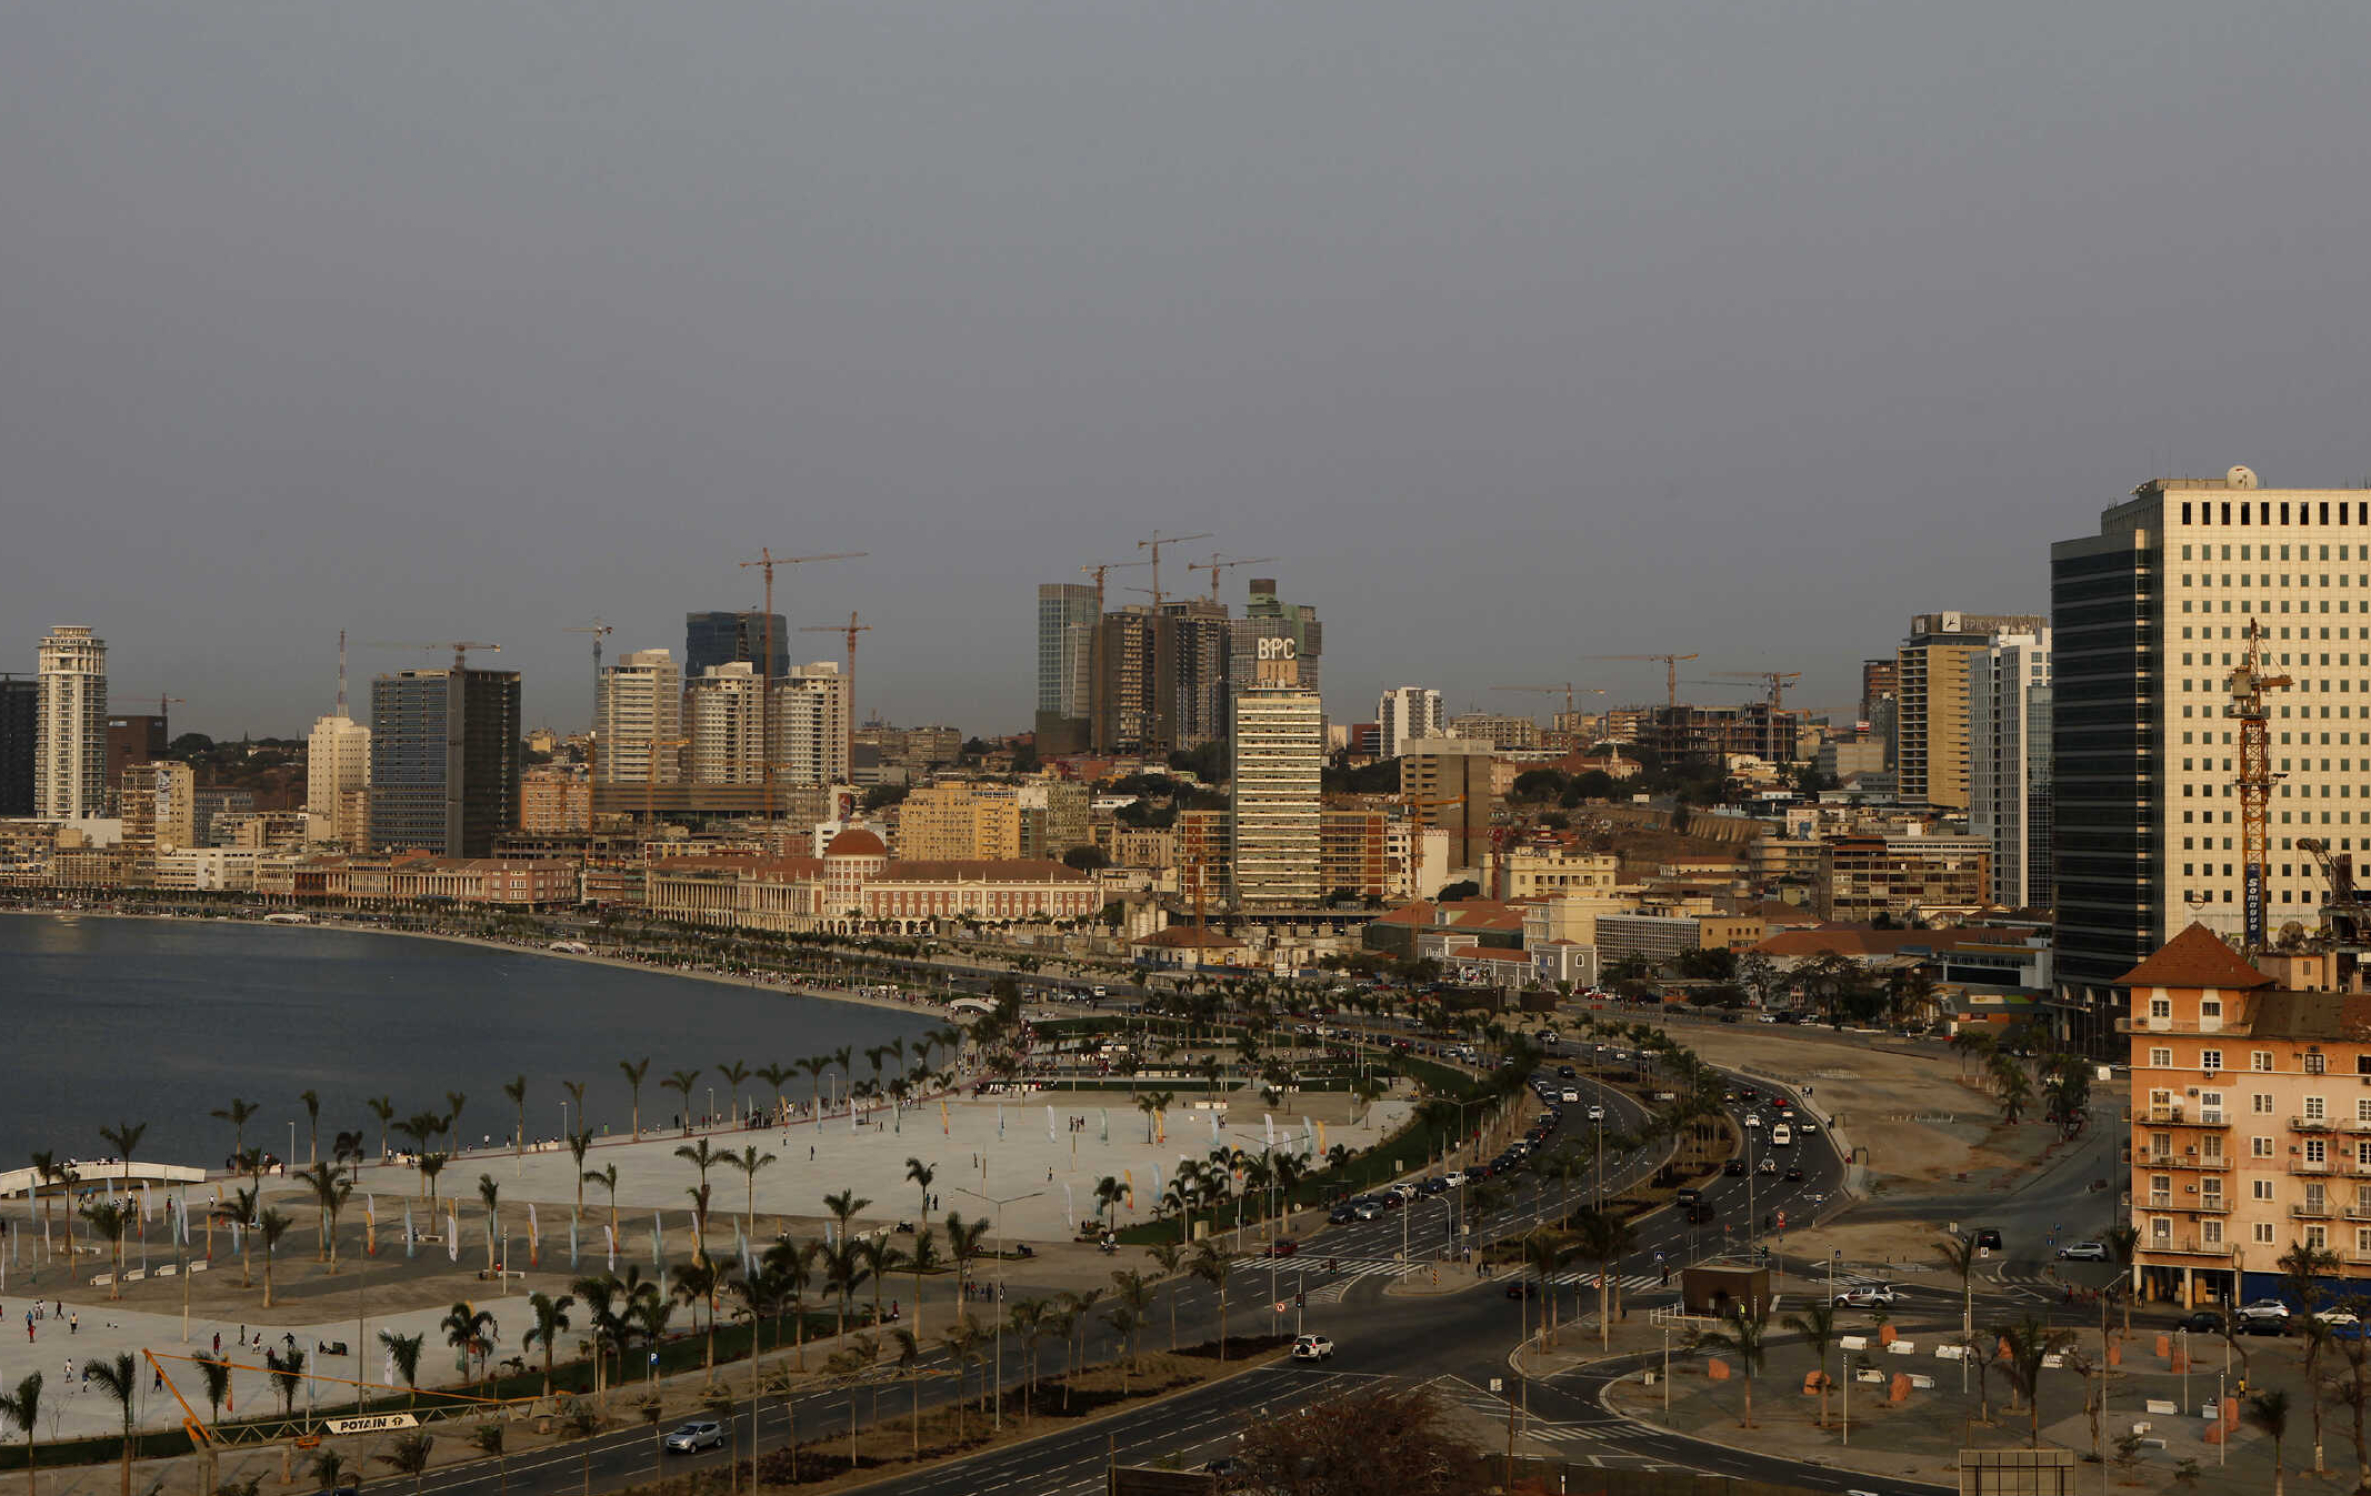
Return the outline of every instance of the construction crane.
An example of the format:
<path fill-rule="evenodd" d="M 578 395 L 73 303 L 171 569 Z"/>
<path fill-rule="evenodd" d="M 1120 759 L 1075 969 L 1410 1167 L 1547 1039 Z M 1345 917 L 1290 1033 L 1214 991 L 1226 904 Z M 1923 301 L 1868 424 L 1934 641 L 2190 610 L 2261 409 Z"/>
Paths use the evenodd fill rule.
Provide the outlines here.
<path fill-rule="evenodd" d="M 413 650 L 422 649 L 451 649 L 454 653 L 453 669 L 458 671 L 467 669 L 466 657 L 469 650 L 499 652 L 502 646 L 497 643 L 474 641 L 413 642 L 409 641 L 373 641 L 370 647 Z"/>
<path fill-rule="evenodd" d="M 1220 580 L 1219 573 L 1223 570 L 1241 566 L 1277 561 L 1277 557 L 1244 558 L 1228 560 L 1215 553 L 1209 561 L 1202 563 L 1189 563 L 1186 568 L 1189 574 L 1200 571 L 1210 572 L 1210 589 L 1207 599 L 1214 603 L 1218 601 Z"/>
<path fill-rule="evenodd" d="M 1783 690 L 1785 685 L 1801 678 L 1802 672 L 1759 671 L 1755 672 L 1711 672 L 1715 677 L 1730 681 L 1761 681 L 1767 684 L 1772 712 L 1776 714 L 1782 708 Z"/>
<path fill-rule="evenodd" d="M 1081 572 L 1094 577 L 1096 590 L 1096 612 L 1099 620 L 1104 611 L 1106 592 L 1105 576 L 1109 570 L 1150 565 L 1149 561 L 1139 560 L 1130 562 L 1114 563 L 1102 563 L 1081 567 Z"/>
<path fill-rule="evenodd" d="M 1606 694 L 1601 688 L 1579 688 L 1571 682 L 1551 685 L 1495 685 L 1489 689 L 1554 695 L 1561 693 L 1567 702 L 1565 715 L 1568 721 L 1576 716 L 1575 693 L 1602 695 Z"/>
<path fill-rule="evenodd" d="M 858 611 L 852 610 L 845 625 L 805 626 L 800 631 L 835 633 L 844 635 L 847 663 L 844 746 L 848 771 L 853 773 L 853 735 L 857 719 L 854 696 L 855 663 L 858 633 L 872 630 L 872 625 L 860 624 Z"/>
<path fill-rule="evenodd" d="M 2252 956 L 2266 949 L 2265 885 L 2267 862 L 2267 809 L 2272 786 L 2281 777 L 2270 769 L 2268 715 L 2263 693 L 2293 686 L 2291 676 L 2267 674 L 2262 651 L 2263 625 L 2251 621 L 2247 633 L 2248 646 L 2227 679 L 2231 698 L 2223 714 L 2238 723 L 2241 753 L 2237 783 L 2241 807 L 2245 952 Z"/>
<path fill-rule="evenodd" d="M 1676 691 L 1678 680 L 1676 669 L 1678 663 L 1699 658 L 1697 653 L 1668 654 L 1615 654 L 1582 656 L 1586 659 L 1622 661 L 1663 662 L 1667 667 L 1667 689 L 1668 705 L 1676 708 L 1677 700 Z"/>
<path fill-rule="evenodd" d="M 1153 537 L 1137 542 L 1138 549 L 1149 549 L 1152 570 L 1150 590 L 1154 598 L 1156 611 L 1164 600 L 1159 580 L 1159 560 L 1162 546 L 1212 537 L 1212 532 L 1200 532 L 1186 535 L 1168 536 L 1156 531 Z"/>
<path fill-rule="evenodd" d="M 760 706 L 762 750 L 762 794 L 764 818 L 770 824 L 774 818 L 775 758 L 772 729 L 774 714 L 772 710 L 772 622 L 774 615 L 771 601 L 775 567 L 866 557 L 869 553 L 823 553 L 799 556 L 774 557 L 769 548 L 762 547 L 759 558 L 738 562 L 741 568 L 761 567 L 763 579 L 763 635 Z"/>
<path fill-rule="evenodd" d="M 601 696 L 601 664 L 604 638 L 615 630 L 597 615 L 588 625 L 571 627 L 562 631 L 592 635 L 592 654 L 594 669 L 594 718 L 587 736 L 588 748 L 588 806 L 598 774 L 599 740 L 599 715 Z M 588 832 L 592 829 L 591 816 L 588 808 Z"/>

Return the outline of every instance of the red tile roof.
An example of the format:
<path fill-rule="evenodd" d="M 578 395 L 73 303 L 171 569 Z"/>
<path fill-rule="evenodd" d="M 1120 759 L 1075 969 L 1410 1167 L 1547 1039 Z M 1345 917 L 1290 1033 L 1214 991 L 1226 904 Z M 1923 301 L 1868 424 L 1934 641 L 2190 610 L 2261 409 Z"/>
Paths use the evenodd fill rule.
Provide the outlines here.
<path fill-rule="evenodd" d="M 2211 988 L 2234 991 L 2248 991 L 2275 985 L 2273 978 L 2257 970 L 2204 925 L 2193 923 L 2150 957 L 2115 980 L 2117 985 L 2192 990 Z"/>
<path fill-rule="evenodd" d="M 887 847 L 876 834 L 862 827 L 851 827 L 837 834 L 825 849 L 825 856 L 858 856 L 887 857 Z"/>
<path fill-rule="evenodd" d="M 1131 945 L 1168 949 L 1193 948 L 1216 949 L 1242 949 L 1243 942 L 1204 926 L 1172 925 L 1154 933 L 1134 940 Z"/>

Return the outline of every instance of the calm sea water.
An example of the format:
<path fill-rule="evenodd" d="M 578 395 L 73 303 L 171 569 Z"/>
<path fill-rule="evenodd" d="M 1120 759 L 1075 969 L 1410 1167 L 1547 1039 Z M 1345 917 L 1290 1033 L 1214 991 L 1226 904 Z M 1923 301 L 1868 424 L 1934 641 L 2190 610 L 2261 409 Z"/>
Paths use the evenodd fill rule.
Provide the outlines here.
<path fill-rule="evenodd" d="M 445 1092 L 464 1092 L 463 1135 L 508 1137 L 516 1112 L 499 1087 L 524 1072 L 529 1137 L 560 1135 L 564 1080 L 585 1080 L 592 1125 L 626 1130 L 630 1095 L 617 1061 L 652 1057 L 641 1100 L 644 1123 L 673 1116 L 680 1103 L 658 1080 L 675 1069 L 702 1069 L 694 1108 L 703 1109 L 721 1063 L 779 1064 L 853 1045 L 858 1076 L 871 1075 L 861 1051 L 936 1026 L 923 1016 L 619 967 L 416 938 L 344 931 L 99 918 L 0 915 L 0 1168 L 21 1167 L 31 1149 L 87 1158 L 110 1153 L 97 1129 L 127 1121 L 148 1123 L 141 1159 L 217 1166 L 231 1150 L 230 1126 L 209 1116 L 237 1096 L 262 1106 L 247 1128 L 248 1142 L 286 1154 L 294 1121 L 298 1163 L 307 1155 L 303 1090 L 320 1094 L 323 1156 L 336 1130 L 360 1128 L 375 1149 L 379 1131 L 364 1099 L 389 1095 L 400 1119 L 420 1110 L 446 1111 Z M 785 1087 L 796 1098 L 809 1094 L 803 1074 Z M 743 1094 L 771 1093 L 752 1079 Z"/>

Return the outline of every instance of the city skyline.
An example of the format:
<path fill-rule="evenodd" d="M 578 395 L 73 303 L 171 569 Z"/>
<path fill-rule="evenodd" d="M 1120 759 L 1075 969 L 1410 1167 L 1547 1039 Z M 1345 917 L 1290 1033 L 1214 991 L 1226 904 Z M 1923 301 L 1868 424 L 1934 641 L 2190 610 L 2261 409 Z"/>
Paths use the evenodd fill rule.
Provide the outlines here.
<path fill-rule="evenodd" d="M 1439 682 L 1453 711 L 1490 705 L 1489 682 L 1571 679 L 1650 699 L 1652 667 L 1574 671 L 1578 655 L 1692 649 L 1723 669 L 1803 669 L 1807 705 L 1851 701 L 1853 661 L 1900 618 L 1937 605 L 2038 612 L 2047 597 L 2046 549 L 2143 481 L 2256 464 L 2268 484 L 2313 487 L 2362 477 L 2352 351 L 2364 312 L 2363 203 L 2347 192 L 2361 13 L 2236 29 L 2207 7 L 1894 15 L 1544 15 L 1484 24 L 1414 6 L 1316 4 L 1268 19 L 1249 48 L 1238 17 L 1187 10 L 1078 18 L 995 3 L 925 22 L 886 13 L 606 16 L 556 68 L 538 11 L 474 17 L 461 54 L 424 50 L 394 12 L 261 17 L 233 5 L 152 17 L 70 6 L 11 18 L 0 89 L 22 121 L 0 183 L 25 231 L 2 242 L 0 429 L 12 499 L 0 621 L 14 671 L 53 622 L 87 622 L 112 641 L 122 696 L 186 696 L 176 721 L 213 735 L 298 734 L 327 704 L 332 639 L 494 638 L 527 681 L 530 718 L 586 720 L 578 623 L 610 619 L 619 649 L 678 645 L 685 610 L 755 606 L 754 548 L 870 552 L 787 580 L 775 605 L 795 627 L 866 615 L 864 710 L 1010 732 L 1029 721 L 1031 592 L 1169 529 L 1255 556 L 1334 627 L 1328 707 L 1342 717 L 1404 680 Z M 2199 378 L 2203 353 L 2275 378 Z M 365 676 L 424 662 L 356 648 Z"/>

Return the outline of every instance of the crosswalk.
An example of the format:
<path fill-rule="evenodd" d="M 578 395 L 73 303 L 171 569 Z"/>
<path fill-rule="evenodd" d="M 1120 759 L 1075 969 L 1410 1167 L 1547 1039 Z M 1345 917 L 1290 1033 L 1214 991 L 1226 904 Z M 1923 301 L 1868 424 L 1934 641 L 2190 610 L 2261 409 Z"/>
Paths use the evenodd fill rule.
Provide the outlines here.
<path fill-rule="evenodd" d="M 1518 1427 L 1519 1436 L 1550 1443 L 1569 1444 L 1611 1442 L 1623 1436 L 1624 1426 L 1612 1423 L 1594 1424 L 1565 1423 L 1534 1417 L 1522 1417 Z M 1454 1406 L 1495 1419 L 1508 1417 L 1510 1401 L 1506 1396 L 1493 1394 L 1460 1377 L 1442 1376 L 1429 1383 L 1444 1400 Z"/>

